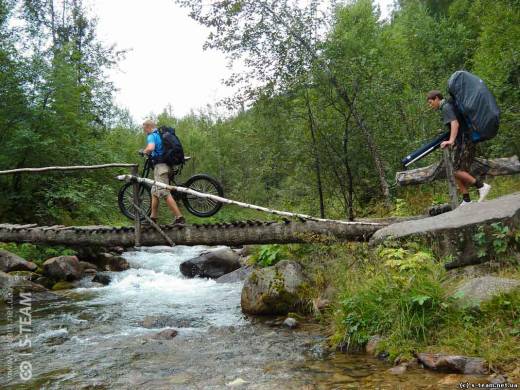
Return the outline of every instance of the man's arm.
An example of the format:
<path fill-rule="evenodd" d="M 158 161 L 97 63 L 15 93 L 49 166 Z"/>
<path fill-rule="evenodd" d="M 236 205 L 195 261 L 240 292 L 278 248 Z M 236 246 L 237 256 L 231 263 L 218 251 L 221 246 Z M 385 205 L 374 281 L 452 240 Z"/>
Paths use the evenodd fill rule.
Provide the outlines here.
<path fill-rule="evenodd" d="M 155 149 L 155 143 L 148 143 L 146 147 L 143 151 L 144 154 L 150 155 Z"/>
<path fill-rule="evenodd" d="M 453 145 L 455 142 L 459 129 L 459 124 L 458 120 L 452 120 L 450 124 L 450 136 L 448 141 L 443 141 L 440 146 L 442 148 Z"/>
<path fill-rule="evenodd" d="M 155 149 L 155 144 L 154 139 L 152 134 L 148 134 L 146 138 L 147 141 L 147 145 L 143 151 L 144 154 L 150 155 Z"/>

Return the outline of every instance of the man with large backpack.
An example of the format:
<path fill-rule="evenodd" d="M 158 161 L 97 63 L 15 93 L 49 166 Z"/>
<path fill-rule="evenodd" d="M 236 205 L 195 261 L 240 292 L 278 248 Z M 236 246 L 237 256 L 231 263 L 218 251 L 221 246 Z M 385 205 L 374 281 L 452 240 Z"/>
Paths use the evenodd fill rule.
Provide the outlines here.
<path fill-rule="evenodd" d="M 462 115 L 453 102 L 445 99 L 440 91 L 436 90 L 432 90 L 427 95 L 427 102 L 432 109 L 441 110 L 443 124 L 446 125 L 450 133 L 449 139 L 440 144 L 441 149 L 442 148 L 455 146 L 453 163 L 454 169 L 454 175 L 459 189 L 463 196 L 462 206 L 469 204 L 471 200 L 468 187 L 473 185 L 479 190 L 479 202 L 483 201 L 489 193 L 491 186 L 474 177 L 469 173 L 471 165 L 475 156 L 475 146 L 472 140 L 470 131 Z"/>
<path fill-rule="evenodd" d="M 156 126 L 153 120 L 148 119 L 143 124 L 143 129 L 147 136 L 146 139 L 147 146 L 143 151 L 144 154 L 150 155 L 154 164 L 154 180 L 161 183 L 169 184 L 169 180 L 171 169 L 166 160 L 171 157 L 166 157 L 165 154 L 170 155 L 170 147 L 163 142 L 163 138 Z M 151 190 L 152 197 L 151 212 L 151 219 L 157 223 L 157 216 L 160 198 L 164 198 L 167 205 L 175 217 L 173 224 L 184 224 L 185 220 L 169 190 L 153 186 Z"/>

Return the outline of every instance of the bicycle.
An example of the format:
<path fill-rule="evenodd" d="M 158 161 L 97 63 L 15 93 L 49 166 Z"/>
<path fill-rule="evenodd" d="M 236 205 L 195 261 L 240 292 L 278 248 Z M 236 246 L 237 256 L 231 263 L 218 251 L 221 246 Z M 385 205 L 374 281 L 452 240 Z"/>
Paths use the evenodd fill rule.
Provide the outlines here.
<path fill-rule="evenodd" d="M 190 177 L 186 182 L 177 184 L 174 178 L 182 172 L 183 164 L 173 166 L 170 178 L 170 184 L 192 189 L 192 190 L 222 197 L 224 193 L 222 186 L 216 179 L 206 174 L 196 174 Z M 191 214 L 200 217 L 209 217 L 215 215 L 222 208 L 222 203 L 210 199 L 197 197 L 192 195 L 172 190 L 171 194 L 177 202 L 180 200 Z M 135 220 L 134 194 L 133 183 L 129 182 L 121 187 L 118 194 L 118 204 L 121 212 L 131 220 Z M 144 183 L 139 183 L 139 196 L 141 209 L 149 216 L 151 213 L 151 186 Z M 141 177 L 147 178 L 153 165 L 151 159 L 147 157 L 144 164 Z M 192 157 L 186 157 L 187 162 Z"/>

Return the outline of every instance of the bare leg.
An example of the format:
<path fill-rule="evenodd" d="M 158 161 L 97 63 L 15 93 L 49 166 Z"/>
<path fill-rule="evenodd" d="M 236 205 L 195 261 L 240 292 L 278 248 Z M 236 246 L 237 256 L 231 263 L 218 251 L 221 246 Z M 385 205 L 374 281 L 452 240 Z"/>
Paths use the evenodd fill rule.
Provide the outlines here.
<path fill-rule="evenodd" d="M 158 198 L 154 195 L 152 195 L 151 206 L 151 217 L 152 219 L 156 219 L 157 218 L 159 203 L 159 198 Z"/>
<path fill-rule="evenodd" d="M 181 217 L 182 215 L 181 211 L 179 209 L 175 201 L 172 196 L 173 195 L 168 195 L 166 199 L 166 201 L 167 205 L 172 212 L 176 217 Z"/>
<path fill-rule="evenodd" d="M 475 184 L 476 180 L 472 175 L 465 171 L 456 171 L 454 174 L 457 183 L 460 191 L 464 194 L 468 193 L 468 186 L 471 185 Z"/>

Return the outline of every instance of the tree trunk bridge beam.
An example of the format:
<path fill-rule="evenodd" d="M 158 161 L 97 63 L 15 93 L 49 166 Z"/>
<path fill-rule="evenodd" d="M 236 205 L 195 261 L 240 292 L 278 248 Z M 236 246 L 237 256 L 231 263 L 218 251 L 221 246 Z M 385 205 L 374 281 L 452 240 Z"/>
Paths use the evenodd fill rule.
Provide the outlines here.
<path fill-rule="evenodd" d="M 490 159 L 476 158 L 472 165 L 470 170 L 473 174 L 478 176 L 483 175 L 494 176 L 511 175 L 520 173 L 520 161 L 516 155 L 511 157 Z M 401 186 L 424 184 L 429 183 L 435 180 L 446 179 L 446 171 L 442 161 L 428 166 L 411 170 L 398 172 L 396 174 L 396 183 Z"/>
<path fill-rule="evenodd" d="M 348 225 L 331 222 L 309 221 L 292 221 L 287 220 L 279 222 L 247 221 L 201 225 L 197 224 L 182 226 L 160 226 L 170 239 L 178 245 L 234 245 L 278 243 L 282 244 L 311 242 L 315 240 L 322 241 L 324 237 L 340 241 L 368 241 L 374 232 L 388 225 L 388 222 L 374 223 L 352 223 Z M 54 227 L 42 227 L 31 225 L 20 225 L 0 224 L 0 242 L 9 242 L 77 246 L 98 246 L 109 247 L 114 246 L 133 247 L 135 243 L 135 229 L 130 227 L 93 226 L 73 227 L 58 226 Z M 151 227 L 142 227 L 140 245 L 145 246 L 164 245 L 165 239 L 161 234 Z"/>

